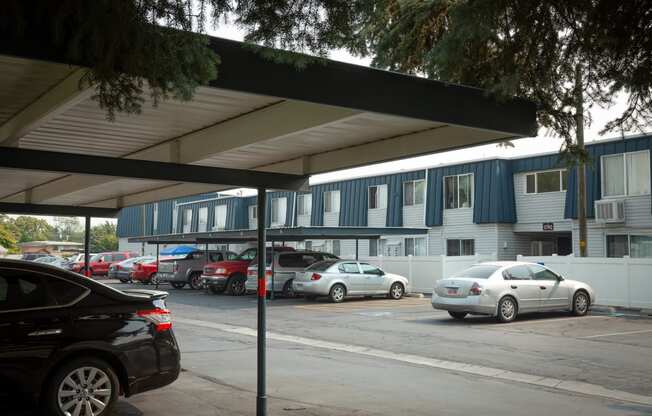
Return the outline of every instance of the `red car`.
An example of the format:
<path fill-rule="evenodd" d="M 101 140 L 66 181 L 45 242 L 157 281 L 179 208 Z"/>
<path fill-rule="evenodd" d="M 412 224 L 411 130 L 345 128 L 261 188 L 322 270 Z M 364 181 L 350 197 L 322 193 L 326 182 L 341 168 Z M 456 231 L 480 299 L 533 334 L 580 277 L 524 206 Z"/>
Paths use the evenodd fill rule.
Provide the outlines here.
<path fill-rule="evenodd" d="M 134 281 L 138 281 L 145 284 L 149 284 L 153 282 L 154 279 L 157 272 L 157 263 L 155 259 L 142 262 L 135 262 L 132 267 L 130 274 L 130 278 Z M 159 261 L 162 260 L 160 257 Z"/>
<path fill-rule="evenodd" d="M 247 277 L 247 268 L 251 262 L 257 255 L 257 248 L 249 248 L 244 251 L 234 260 L 228 260 L 211 263 L 207 263 L 204 267 L 201 279 L 204 287 L 208 289 L 215 294 L 221 293 L 225 291 L 230 294 L 236 296 L 240 296 L 246 294 L 246 290 L 245 285 Z M 293 247 L 278 247 L 274 246 L 274 251 L 294 251 Z M 269 255 L 271 251 L 271 247 L 267 247 L 267 254 Z"/>
<path fill-rule="evenodd" d="M 130 258 L 139 256 L 139 254 L 134 252 L 107 252 L 96 254 L 90 258 L 90 276 L 107 276 L 109 268 L 112 264 L 117 263 Z M 85 261 L 77 262 L 72 266 L 72 271 L 79 273 L 85 268 Z"/>

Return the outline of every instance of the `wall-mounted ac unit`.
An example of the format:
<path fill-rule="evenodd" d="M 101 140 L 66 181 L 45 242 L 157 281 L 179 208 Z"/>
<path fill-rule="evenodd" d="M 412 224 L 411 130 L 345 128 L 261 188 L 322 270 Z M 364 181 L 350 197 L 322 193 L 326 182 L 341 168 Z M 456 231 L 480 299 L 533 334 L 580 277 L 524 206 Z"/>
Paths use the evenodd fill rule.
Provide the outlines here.
<path fill-rule="evenodd" d="M 611 223 L 621 223 L 625 221 L 625 200 L 615 200 L 609 199 L 607 200 L 603 200 L 595 201 L 595 216 L 596 222 Z"/>

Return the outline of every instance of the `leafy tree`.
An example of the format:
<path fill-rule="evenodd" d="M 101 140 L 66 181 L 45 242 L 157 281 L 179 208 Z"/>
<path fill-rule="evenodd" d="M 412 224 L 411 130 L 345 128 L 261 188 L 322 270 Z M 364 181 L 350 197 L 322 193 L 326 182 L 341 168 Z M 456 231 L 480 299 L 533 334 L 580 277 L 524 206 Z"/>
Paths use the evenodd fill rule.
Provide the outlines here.
<path fill-rule="evenodd" d="M 36 217 L 28 216 L 19 216 L 12 220 L 14 232 L 16 235 L 17 242 L 41 241 L 46 240 L 51 236 L 52 228 L 47 221 Z"/>
<path fill-rule="evenodd" d="M 97 252 L 114 251 L 118 249 L 118 242 L 116 225 L 107 221 L 103 224 L 92 227 L 90 235 L 90 248 L 92 252 Z"/>
<path fill-rule="evenodd" d="M 4 222 L 0 219 L 0 245 L 8 250 L 8 253 L 18 253 L 18 248 L 16 239 L 9 226 Z"/>
<path fill-rule="evenodd" d="M 78 217 L 55 217 L 54 220 L 53 234 L 53 239 L 62 241 L 83 242 L 84 238 L 84 229 Z"/>

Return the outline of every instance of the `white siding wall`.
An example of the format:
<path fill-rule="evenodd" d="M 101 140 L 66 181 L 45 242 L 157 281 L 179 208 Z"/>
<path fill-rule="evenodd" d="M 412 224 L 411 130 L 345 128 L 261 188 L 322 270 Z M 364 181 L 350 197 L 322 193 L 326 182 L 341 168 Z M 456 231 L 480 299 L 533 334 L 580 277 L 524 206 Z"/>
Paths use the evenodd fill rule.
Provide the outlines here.
<path fill-rule="evenodd" d="M 330 213 L 324 213 L 323 220 L 323 225 L 326 226 L 339 226 L 339 212 L 332 212 Z"/>
<path fill-rule="evenodd" d="M 444 210 L 443 219 L 443 226 L 431 228 L 428 233 L 428 255 L 446 255 L 446 239 L 474 239 L 475 251 L 476 254 L 490 254 L 497 253 L 498 249 L 498 233 L 497 224 L 473 224 L 473 208 L 459 208 L 461 209 Z"/>
<path fill-rule="evenodd" d="M 424 204 L 418 204 L 420 205 L 404 206 L 402 214 L 403 216 L 403 227 L 424 227 L 425 221 L 425 216 L 424 218 L 425 211 Z"/>
<path fill-rule="evenodd" d="M 519 232 L 541 232 L 543 222 L 553 222 L 555 231 L 571 231 L 571 221 L 564 218 L 564 213 L 566 192 L 555 192 L 536 194 L 526 194 L 526 173 L 514 174 L 514 187 L 516 207 L 517 223 L 514 227 L 514 231 Z"/>
<path fill-rule="evenodd" d="M 309 215 L 297 215 L 297 221 L 296 225 L 298 226 L 302 226 L 306 227 L 310 226 L 311 222 L 311 216 Z"/>
<path fill-rule="evenodd" d="M 379 208 L 375 209 L 368 209 L 368 216 L 367 223 L 369 227 L 385 227 L 386 225 L 387 209 L 383 208 Z"/>

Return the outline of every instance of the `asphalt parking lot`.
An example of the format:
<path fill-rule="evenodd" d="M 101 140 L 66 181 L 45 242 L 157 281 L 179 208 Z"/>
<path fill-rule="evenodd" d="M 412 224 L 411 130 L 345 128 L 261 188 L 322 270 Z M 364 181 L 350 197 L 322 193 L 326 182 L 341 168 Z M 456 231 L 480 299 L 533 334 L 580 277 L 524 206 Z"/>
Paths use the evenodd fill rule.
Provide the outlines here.
<path fill-rule="evenodd" d="M 491 318 L 471 317 L 461 321 L 450 320 L 446 312 L 432 310 L 428 298 L 407 297 L 399 301 L 384 299 L 352 299 L 336 305 L 323 300 L 308 302 L 302 299 L 277 299 L 268 303 L 268 386 L 271 414 L 304 415 L 442 415 L 493 414 L 522 415 L 525 407 L 530 415 L 570 414 L 611 415 L 652 415 L 652 319 L 617 314 L 593 313 L 585 317 L 573 317 L 565 313 L 522 315 L 516 322 L 501 325 Z M 168 306 L 173 313 L 174 330 L 181 347 L 183 373 L 178 381 L 166 388 L 121 400 L 116 415 L 222 415 L 254 413 L 256 381 L 256 299 L 252 296 L 242 297 L 218 296 L 188 289 L 176 290 L 162 286 L 169 291 Z M 129 285 L 113 284 L 119 288 Z"/>

